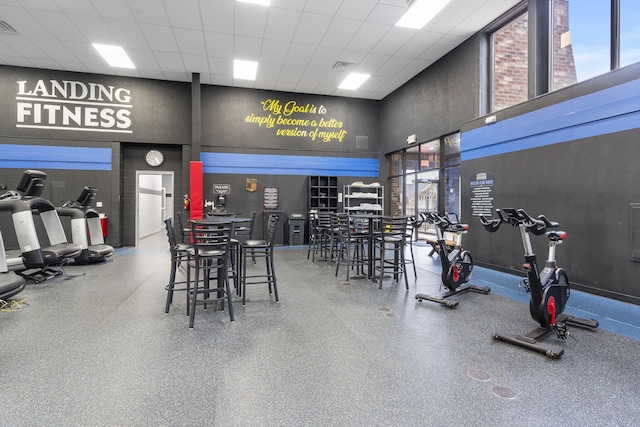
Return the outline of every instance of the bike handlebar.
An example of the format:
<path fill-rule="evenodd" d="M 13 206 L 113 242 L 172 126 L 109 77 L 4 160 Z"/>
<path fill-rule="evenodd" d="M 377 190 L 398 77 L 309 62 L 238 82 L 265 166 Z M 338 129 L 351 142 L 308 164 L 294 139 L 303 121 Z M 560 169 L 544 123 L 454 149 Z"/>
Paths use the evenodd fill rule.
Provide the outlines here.
<path fill-rule="evenodd" d="M 545 233 L 548 228 L 556 228 L 560 226 L 558 222 L 551 221 L 543 215 L 540 215 L 536 218 L 534 218 L 523 209 L 503 208 L 502 210 L 498 209 L 496 211 L 498 218 L 487 218 L 481 215 L 480 220 L 483 226 L 490 232 L 495 232 L 502 223 L 508 223 L 513 226 L 523 225 L 527 231 L 535 235 L 541 235 Z"/>
<path fill-rule="evenodd" d="M 470 225 L 457 222 L 452 222 L 449 218 L 441 216 L 433 212 L 428 212 L 424 213 L 420 213 L 424 220 L 430 222 L 439 227 L 442 231 L 462 232 L 466 232 Z"/>

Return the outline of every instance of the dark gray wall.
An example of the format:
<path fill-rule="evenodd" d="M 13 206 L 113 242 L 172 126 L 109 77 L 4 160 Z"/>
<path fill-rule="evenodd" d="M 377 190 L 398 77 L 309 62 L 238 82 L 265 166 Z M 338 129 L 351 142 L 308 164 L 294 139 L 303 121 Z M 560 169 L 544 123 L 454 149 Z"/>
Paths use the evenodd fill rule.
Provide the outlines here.
<path fill-rule="evenodd" d="M 107 148 L 112 150 L 112 171 L 91 170 L 89 166 L 81 170 L 47 168 L 26 159 L 21 159 L 21 166 L 16 168 L 0 168 L 0 185 L 7 185 L 8 189 L 14 189 L 24 169 L 41 169 L 48 174 L 44 196 L 56 204 L 76 198 L 84 185 L 98 187 L 98 200 L 103 202 L 103 207 L 98 210 L 109 218 L 109 235 L 105 242 L 119 247 L 124 243 L 123 236 L 132 234 L 127 226 L 133 220 L 129 216 L 123 218 L 122 200 L 125 191 L 136 191 L 125 186 L 124 176 L 135 175 L 136 168 L 144 170 L 149 168 L 146 164 L 136 161 L 130 156 L 122 157 L 121 144 L 137 143 L 140 151 L 145 152 L 152 147 L 157 148 L 167 146 L 170 160 L 174 158 L 176 147 L 182 146 L 188 159 L 191 137 L 190 84 L 110 76 L 93 75 L 27 68 L 0 66 L 0 95 L 4 101 L 0 114 L 0 144 L 100 148 Z M 17 128 L 17 105 L 21 82 L 26 91 L 38 96 L 38 82 L 49 88 L 51 79 L 58 82 L 70 81 L 111 86 L 125 90 L 131 97 L 130 106 L 131 133 L 28 128 Z M 176 162 L 168 161 L 163 167 L 172 167 L 176 174 L 176 193 L 188 192 L 184 171 L 185 160 Z M 14 233 L 2 221 L 2 233 L 10 236 Z M 75 106 L 79 104 L 63 104 L 49 97 L 50 104 Z M 176 210 L 182 202 L 176 199 Z M 14 242 L 9 238 L 7 243 L 10 247 Z M 41 97 L 42 102 L 47 102 L 47 97 Z M 46 120 L 47 116 L 43 114 L 43 125 Z M 79 163 L 88 159 L 78 158 Z"/>
<path fill-rule="evenodd" d="M 479 81 L 481 71 L 479 57 L 482 39 L 480 35 L 476 35 L 465 42 L 387 97 L 381 102 L 381 152 L 387 154 L 407 147 L 407 136 L 415 134 L 418 142 L 425 142 L 459 130 L 462 123 L 478 117 L 480 109 Z"/>
<path fill-rule="evenodd" d="M 635 303 L 640 303 L 640 288 L 635 278 L 640 276 L 640 263 L 631 259 L 633 236 L 640 236 L 640 227 L 631 219 L 630 204 L 640 203 L 640 170 L 637 166 L 637 160 L 640 156 L 640 128 L 606 133 L 602 131 L 621 121 L 633 124 L 639 102 L 637 95 L 628 94 L 622 99 L 607 94 L 623 83 L 640 79 L 640 66 L 635 65 L 547 95 L 497 114 L 498 123 L 520 118 L 527 113 L 541 111 L 568 100 L 577 115 L 585 111 L 588 116 L 596 117 L 599 111 L 607 111 L 612 116 L 600 118 L 589 125 L 595 135 L 525 150 L 466 160 L 463 152 L 462 175 L 462 212 L 467 215 L 471 212 L 470 197 L 470 183 L 477 172 L 491 172 L 494 176 L 493 197 L 496 208 L 509 207 L 522 208 L 534 216 L 543 214 L 560 223 L 560 228 L 569 234 L 565 242 L 557 248 L 557 258 L 560 266 L 564 267 L 576 288 Z M 485 231 L 477 218 L 473 218 L 471 232 L 465 236 L 465 247 L 473 252 L 474 260 L 480 263 L 517 272 L 521 271 L 523 248 L 517 229 L 504 224 L 495 234 Z M 547 239 L 543 236 L 531 236 L 539 260 L 544 261 L 547 253 Z M 579 95 L 596 94 L 603 104 L 585 107 L 580 105 Z M 463 125 L 462 143 L 464 148 L 466 132 L 484 126 L 484 118 Z M 568 109 L 566 119 L 555 120 L 561 124 L 572 119 Z M 572 135 L 570 127 L 562 131 L 564 135 Z M 547 139 L 554 140 L 556 133 L 549 132 Z M 527 143 L 525 133 L 521 143 Z M 586 127 L 575 127 L 583 132 Z"/>
<path fill-rule="evenodd" d="M 380 117 L 378 101 L 332 97 L 214 86 L 202 86 L 202 112 L 203 122 L 202 141 L 203 151 L 214 151 L 219 148 L 227 148 L 235 152 L 255 153 L 265 151 L 284 151 L 280 154 L 315 155 L 334 155 L 357 153 L 368 157 L 375 156 L 380 150 Z M 276 126 L 272 129 L 245 121 L 250 115 L 264 117 L 270 115 L 274 120 L 279 117 L 317 120 L 329 120 L 334 119 L 343 123 L 342 129 L 347 131 L 342 142 L 336 141 L 325 142 L 307 137 L 285 137 L 276 135 L 276 129 L 286 127 L 297 127 L 301 130 L 311 131 L 316 127 L 292 126 Z M 281 107 L 292 101 L 303 107 L 308 105 L 316 107 L 317 113 L 298 113 L 285 117 L 284 112 L 279 115 L 264 109 L 262 103 L 266 100 L 276 100 Z M 365 147 L 356 147 L 356 136 L 366 136 L 368 141 Z M 321 106 L 327 110 L 325 114 L 319 113 Z"/>

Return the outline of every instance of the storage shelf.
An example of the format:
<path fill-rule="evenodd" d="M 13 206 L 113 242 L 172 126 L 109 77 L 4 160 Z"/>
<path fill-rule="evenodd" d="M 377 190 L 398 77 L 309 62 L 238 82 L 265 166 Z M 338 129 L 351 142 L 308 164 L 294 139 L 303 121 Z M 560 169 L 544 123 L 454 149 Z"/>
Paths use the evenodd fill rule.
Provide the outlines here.
<path fill-rule="evenodd" d="M 347 185 L 343 187 L 343 211 L 349 213 L 361 213 L 384 214 L 384 187 L 379 185 L 372 185 Z"/>

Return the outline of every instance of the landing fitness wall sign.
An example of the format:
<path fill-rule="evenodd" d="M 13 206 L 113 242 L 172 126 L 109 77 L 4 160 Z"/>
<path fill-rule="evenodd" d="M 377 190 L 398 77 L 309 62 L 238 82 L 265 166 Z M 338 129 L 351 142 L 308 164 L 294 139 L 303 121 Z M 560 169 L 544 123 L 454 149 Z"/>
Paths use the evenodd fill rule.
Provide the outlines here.
<path fill-rule="evenodd" d="M 49 129 L 99 132 L 132 133 L 131 126 L 132 95 L 129 89 L 95 83 L 65 80 L 45 80 L 29 81 L 17 81 L 17 114 L 16 127 L 21 128 Z"/>
<path fill-rule="evenodd" d="M 327 116 L 328 112 L 325 106 L 308 103 L 299 105 L 294 99 L 283 103 L 277 99 L 266 99 L 260 102 L 263 114 L 250 114 L 245 117 L 245 123 L 252 124 L 273 130 L 276 136 L 285 138 L 290 137 L 301 138 L 328 143 L 333 142 L 343 142 L 348 132 L 344 127 L 344 123 L 338 119 Z"/>

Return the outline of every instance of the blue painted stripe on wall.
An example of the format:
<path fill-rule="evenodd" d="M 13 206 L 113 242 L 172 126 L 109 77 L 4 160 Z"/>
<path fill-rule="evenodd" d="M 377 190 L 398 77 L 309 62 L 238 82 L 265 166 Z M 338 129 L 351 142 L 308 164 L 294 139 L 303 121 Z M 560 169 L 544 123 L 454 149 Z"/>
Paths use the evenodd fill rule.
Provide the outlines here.
<path fill-rule="evenodd" d="M 204 173 L 217 173 L 249 175 L 253 174 L 274 175 L 298 175 L 302 176 L 315 175 L 348 176 L 377 177 L 379 169 L 378 159 L 331 157 L 278 155 L 246 154 L 219 153 L 201 153 L 201 159 Z"/>
<path fill-rule="evenodd" d="M 469 160 L 538 147 L 632 129 L 640 127 L 639 117 L 640 113 L 640 79 L 580 97 L 512 118 L 465 132 L 461 136 L 461 161 Z"/>
<path fill-rule="evenodd" d="M 70 147 L 58 146 L 22 145 L 10 144 L 0 144 L 0 168 L 35 169 L 54 169 L 77 170 L 112 170 L 111 157 L 111 148 Z"/>

